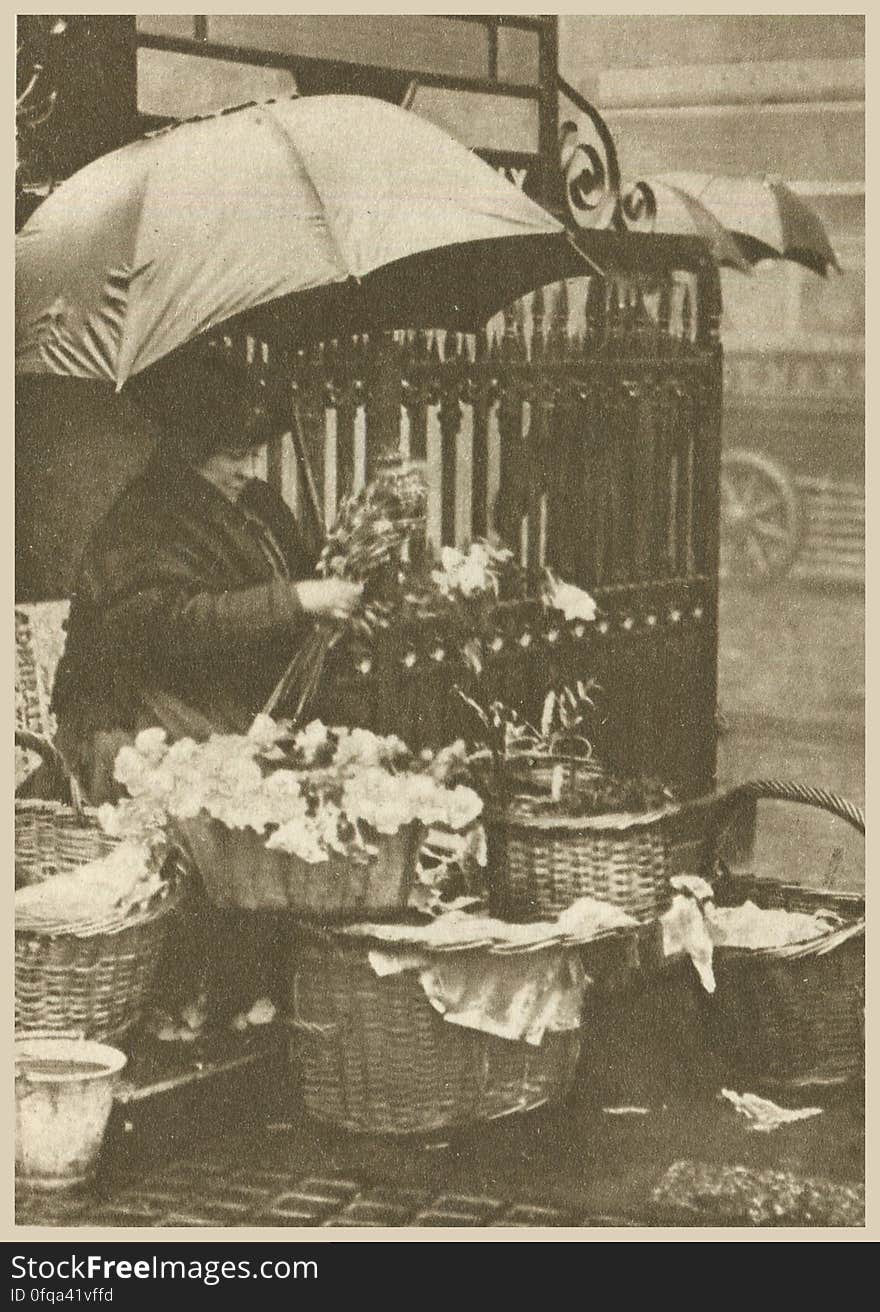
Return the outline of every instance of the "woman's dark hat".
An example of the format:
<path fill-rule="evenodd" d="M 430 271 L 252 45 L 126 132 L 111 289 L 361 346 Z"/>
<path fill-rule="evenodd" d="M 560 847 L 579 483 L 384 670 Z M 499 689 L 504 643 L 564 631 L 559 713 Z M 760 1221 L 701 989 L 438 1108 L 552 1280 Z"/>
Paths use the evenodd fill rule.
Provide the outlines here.
<path fill-rule="evenodd" d="M 290 427 L 283 403 L 282 388 L 265 383 L 242 366 L 229 361 L 217 352 L 205 351 L 198 355 L 172 357 L 137 376 L 130 385 L 131 398 L 161 430 L 163 446 L 189 462 L 198 464 L 219 450 L 237 450 L 259 446 Z"/>

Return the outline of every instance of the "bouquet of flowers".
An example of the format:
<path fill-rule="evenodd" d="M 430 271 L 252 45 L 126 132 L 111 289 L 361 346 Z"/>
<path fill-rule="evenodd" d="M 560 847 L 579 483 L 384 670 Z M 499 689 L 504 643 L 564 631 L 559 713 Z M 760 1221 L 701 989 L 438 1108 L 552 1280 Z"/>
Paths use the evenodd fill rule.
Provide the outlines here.
<path fill-rule="evenodd" d="M 319 686 L 329 651 L 352 634 L 371 646 L 382 631 L 389 640 L 410 634 L 428 622 L 480 672 L 479 640 L 490 636 L 497 604 L 535 599 L 532 582 L 510 550 L 486 540 L 474 540 L 466 550 L 444 545 L 436 558 L 428 552 L 424 540 L 426 489 L 423 474 L 416 465 L 387 470 L 356 495 L 345 500 L 318 562 L 318 573 L 364 583 L 362 605 L 345 624 L 322 624 L 294 657 L 265 708 L 271 714 L 294 694 L 298 697 L 291 718 L 300 722 Z M 589 623 L 596 618 L 596 603 L 586 591 L 558 579 L 550 570 L 543 570 L 537 599 L 545 609 L 559 611 L 567 622 Z M 404 650 L 403 665 L 409 663 Z"/>
<path fill-rule="evenodd" d="M 364 591 L 360 607 L 345 625 L 325 621 L 317 625 L 313 634 L 292 659 L 263 710 L 271 716 L 295 693 L 298 698 L 292 718 L 299 722 L 317 692 L 330 650 L 352 631 L 370 641 L 379 629 L 388 628 L 392 611 L 390 597 L 399 592 L 407 572 L 404 565 L 411 545 L 425 524 L 426 490 L 423 478 L 414 467 L 403 470 L 385 471 L 358 493 L 345 499 L 319 558 L 316 572 L 323 577 L 334 577 L 364 583 Z"/>

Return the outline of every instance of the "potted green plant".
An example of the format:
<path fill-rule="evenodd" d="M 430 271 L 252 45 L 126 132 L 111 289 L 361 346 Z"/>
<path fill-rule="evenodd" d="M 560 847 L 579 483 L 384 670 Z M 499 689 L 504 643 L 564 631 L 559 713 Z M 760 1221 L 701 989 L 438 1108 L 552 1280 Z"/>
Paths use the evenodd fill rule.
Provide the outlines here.
<path fill-rule="evenodd" d="M 586 730 L 596 684 L 580 682 L 574 687 L 547 691 L 539 728 L 499 701 L 486 709 L 461 693 L 482 726 L 484 774 L 490 903 L 497 914 L 517 919 L 558 915 L 579 897 L 590 896 L 619 905 L 641 922 L 657 919 L 668 903 L 669 845 L 665 822 L 678 811 L 671 791 L 659 780 L 642 777 L 630 778 L 610 773 L 596 758 Z"/>

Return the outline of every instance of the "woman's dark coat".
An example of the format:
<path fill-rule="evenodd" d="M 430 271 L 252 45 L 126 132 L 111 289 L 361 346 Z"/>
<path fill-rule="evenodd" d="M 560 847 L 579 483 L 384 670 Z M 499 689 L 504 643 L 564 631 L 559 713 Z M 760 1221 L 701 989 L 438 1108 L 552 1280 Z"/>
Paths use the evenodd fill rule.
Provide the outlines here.
<path fill-rule="evenodd" d="M 289 581 L 313 575 L 314 554 L 307 551 L 291 511 L 266 483 L 250 482 L 238 504 L 233 504 L 189 466 L 172 458 L 157 456 L 142 475 L 124 490 L 95 532 L 84 557 L 68 623 L 67 646 L 57 673 L 53 705 L 59 723 L 58 744 L 94 804 L 113 796 L 112 761 L 120 743 L 145 726 L 163 724 L 172 738 L 187 734 L 203 738 L 213 731 L 244 732 L 268 697 L 309 625 Z M 268 528 L 272 543 L 267 546 L 260 525 Z"/>

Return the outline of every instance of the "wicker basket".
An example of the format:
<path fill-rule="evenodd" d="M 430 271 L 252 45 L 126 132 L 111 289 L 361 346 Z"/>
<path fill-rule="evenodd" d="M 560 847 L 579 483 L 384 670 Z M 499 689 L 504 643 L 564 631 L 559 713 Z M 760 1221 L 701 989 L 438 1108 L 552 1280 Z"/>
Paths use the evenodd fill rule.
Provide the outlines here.
<path fill-rule="evenodd" d="M 511 920 L 555 917 L 579 898 L 589 896 L 617 905 L 642 923 L 655 919 L 667 908 L 670 896 L 668 882 L 670 842 L 666 824 L 675 811 L 633 815 L 615 814 L 585 817 L 541 815 L 523 798 L 518 798 L 487 816 L 489 900 L 493 913 Z"/>
<path fill-rule="evenodd" d="M 174 899 L 168 898 L 157 907 L 105 932 L 71 933 L 61 926 L 45 932 L 15 928 L 15 1022 L 16 1030 L 79 1033 L 85 1038 L 100 1041 L 117 1037 L 139 1020 L 153 983 Z M 106 854 L 117 842 L 100 830 L 94 811 L 83 809 L 75 785 L 73 807 L 50 801 L 17 801 L 15 805 L 15 875 L 17 888 L 72 871 Z M 59 759 L 49 743 L 27 737 L 44 758 L 57 764 Z"/>
<path fill-rule="evenodd" d="M 37 800 L 15 802 L 15 887 L 21 888 L 73 870 L 106 854 L 116 841 L 102 832 L 93 813 L 81 812 L 58 802 Z"/>
<path fill-rule="evenodd" d="M 365 865 L 341 859 L 311 864 L 293 855 L 266 849 L 263 837 L 251 829 L 231 830 L 214 818 L 202 816 L 176 823 L 181 843 L 202 877 L 206 895 L 214 905 L 252 910 L 287 910 L 304 919 L 335 920 L 368 918 L 399 913 L 406 908 L 408 896 L 413 885 L 423 830 L 419 824 L 406 825 L 396 834 L 377 837 L 378 856 Z"/>
<path fill-rule="evenodd" d="M 168 899 L 152 910 L 115 931 L 82 937 L 61 932 L 52 935 L 15 930 L 15 1023 L 17 1031 L 76 1032 L 88 1039 L 104 1041 L 119 1037 L 140 1019 L 154 983 L 174 900 Z"/>
<path fill-rule="evenodd" d="M 713 957 L 717 992 L 704 1000 L 707 1033 L 733 1071 L 754 1083 L 788 1088 L 842 1084 L 861 1079 L 864 1072 L 865 919 L 863 898 L 855 894 L 808 889 L 754 876 L 734 876 L 723 870 L 715 885 L 718 905 L 738 905 L 748 899 L 765 908 L 780 907 L 792 911 L 830 910 L 840 918 L 840 926 L 814 942 L 771 949 L 717 948 Z M 733 793 L 733 801 L 762 798 L 813 805 L 840 817 L 864 834 L 864 818 L 860 809 L 831 793 L 777 781 L 761 781 L 743 785 Z M 727 824 L 721 819 L 718 847 Z"/>
<path fill-rule="evenodd" d="M 569 777 L 573 765 L 579 774 L 589 776 L 601 773 L 600 767 L 589 758 L 576 758 L 560 755 L 523 755 L 507 757 L 504 764 L 505 777 L 515 786 L 517 792 L 527 795 L 549 797 L 552 792 L 555 772 L 560 765 L 565 773 L 565 777 Z"/>
<path fill-rule="evenodd" d="M 378 978 L 367 961 L 368 946 L 303 935 L 297 941 L 290 1005 L 292 1063 L 298 1071 L 305 1107 L 315 1117 L 358 1132 L 393 1134 L 424 1133 L 531 1110 L 565 1095 L 572 1085 L 580 1049 L 578 1032 L 548 1033 L 539 1047 L 495 1037 L 445 1022 L 429 1003 L 412 971 Z"/>
<path fill-rule="evenodd" d="M 71 806 L 52 800 L 15 800 L 15 888 L 24 887 L 78 867 L 105 854 L 114 842 L 99 829 L 95 811 L 86 811 L 77 782 L 70 777 L 60 755 L 48 740 L 33 732 L 17 729 L 15 733 L 15 746 L 42 759 L 52 778 L 65 785 L 64 792 L 70 796 Z"/>

